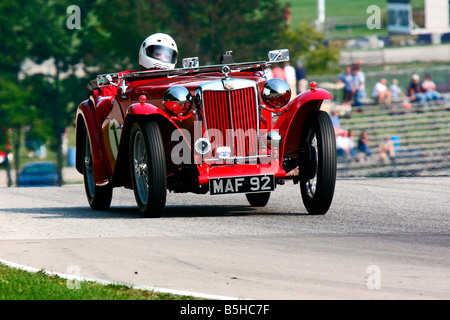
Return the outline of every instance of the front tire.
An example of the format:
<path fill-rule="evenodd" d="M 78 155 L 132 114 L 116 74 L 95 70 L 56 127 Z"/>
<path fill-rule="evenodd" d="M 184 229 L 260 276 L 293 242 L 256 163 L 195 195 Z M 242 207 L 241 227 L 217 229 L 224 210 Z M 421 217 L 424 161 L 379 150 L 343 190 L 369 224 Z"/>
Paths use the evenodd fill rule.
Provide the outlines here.
<path fill-rule="evenodd" d="M 86 195 L 88 200 L 89 204 L 93 210 L 108 210 L 110 206 L 112 198 L 112 189 L 109 185 L 103 186 L 99 186 L 95 184 L 94 179 L 94 169 L 92 157 L 92 153 L 90 141 L 88 134 L 85 129 L 84 135 L 83 156 L 83 177 Z"/>
<path fill-rule="evenodd" d="M 130 170 L 134 192 L 137 204 L 144 217 L 149 218 L 159 217 L 163 214 L 166 202 L 167 190 L 166 169 L 165 156 L 162 137 L 158 126 L 156 122 L 147 122 L 145 123 L 134 123 L 131 130 L 129 155 L 130 157 Z"/>
<path fill-rule="evenodd" d="M 302 160 L 303 164 L 302 171 L 300 177 L 300 188 L 303 202 L 309 214 L 316 215 L 322 215 L 327 212 L 333 199 L 336 179 L 336 146 L 334 129 L 329 115 L 323 111 L 315 111 L 309 115 L 305 123 L 301 139 Z"/>

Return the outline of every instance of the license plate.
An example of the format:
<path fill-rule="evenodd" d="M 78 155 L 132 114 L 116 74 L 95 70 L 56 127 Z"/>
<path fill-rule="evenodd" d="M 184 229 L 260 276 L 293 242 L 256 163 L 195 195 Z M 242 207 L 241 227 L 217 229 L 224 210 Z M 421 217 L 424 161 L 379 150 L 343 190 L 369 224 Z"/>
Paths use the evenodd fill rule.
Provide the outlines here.
<path fill-rule="evenodd" d="M 209 189 L 211 195 L 221 194 L 236 193 L 247 193 L 256 192 L 273 191 L 275 188 L 274 175 L 260 175 L 258 176 L 247 176 L 235 177 L 217 178 L 213 178 L 209 180 Z"/>

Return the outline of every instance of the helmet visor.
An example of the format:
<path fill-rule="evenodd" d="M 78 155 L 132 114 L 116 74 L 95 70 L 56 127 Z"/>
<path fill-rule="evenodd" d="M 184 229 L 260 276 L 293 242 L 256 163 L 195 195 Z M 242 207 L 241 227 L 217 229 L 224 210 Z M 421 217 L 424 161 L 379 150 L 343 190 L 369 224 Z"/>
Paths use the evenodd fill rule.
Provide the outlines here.
<path fill-rule="evenodd" d="M 156 45 L 151 45 L 146 48 L 146 52 L 149 58 L 150 57 L 156 59 L 160 61 L 168 63 L 175 64 L 177 60 L 177 52 L 174 50 L 170 48 L 164 46 Z"/>

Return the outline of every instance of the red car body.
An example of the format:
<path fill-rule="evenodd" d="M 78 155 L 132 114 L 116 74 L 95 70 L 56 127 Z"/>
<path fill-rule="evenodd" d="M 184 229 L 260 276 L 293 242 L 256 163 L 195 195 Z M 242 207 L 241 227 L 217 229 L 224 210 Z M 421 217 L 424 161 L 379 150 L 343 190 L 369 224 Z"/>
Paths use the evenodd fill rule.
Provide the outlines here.
<path fill-rule="evenodd" d="M 291 98 L 289 86 L 281 79 L 267 80 L 265 70 L 274 62 L 255 62 L 138 72 L 130 71 L 98 76 L 96 85 L 89 92 L 89 98 L 79 105 L 76 117 L 77 138 L 76 169 L 84 175 L 87 196 L 92 209 L 109 209 L 113 188 L 122 186 L 134 189 L 138 205 L 145 217 L 157 217 L 163 215 L 166 192 L 225 193 L 246 193 L 251 205 L 260 206 L 267 204 L 271 191 L 289 179 L 299 183 L 304 204 L 310 214 L 324 214 L 330 206 L 334 191 L 336 164 L 334 132 L 328 114 L 319 110 L 323 101 L 332 98 L 329 93 L 312 83 L 309 90 Z"/>

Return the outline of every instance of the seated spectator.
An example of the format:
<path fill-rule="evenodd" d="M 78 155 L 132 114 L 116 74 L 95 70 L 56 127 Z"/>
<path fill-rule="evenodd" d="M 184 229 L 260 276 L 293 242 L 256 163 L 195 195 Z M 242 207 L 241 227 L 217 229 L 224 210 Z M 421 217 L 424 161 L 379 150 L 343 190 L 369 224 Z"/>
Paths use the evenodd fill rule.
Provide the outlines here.
<path fill-rule="evenodd" d="M 379 146 L 379 156 L 380 160 L 384 163 L 387 163 L 388 157 L 393 163 L 395 160 L 395 151 L 393 141 L 389 138 L 391 137 L 386 136 Z"/>
<path fill-rule="evenodd" d="M 345 131 L 345 130 L 341 128 L 339 116 L 337 111 L 332 111 L 331 116 L 331 120 L 332 122 L 334 127 L 335 135 L 338 136 L 341 132 Z"/>
<path fill-rule="evenodd" d="M 354 142 L 352 138 L 353 137 L 353 133 L 349 130 L 349 135 L 346 131 L 342 131 L 336 138 L 336 144 L 337 156 L 343 157 L 350 160 L 351 159 L 356 155 L 356 151 Z"/>
<path fill-rule="evenodd" d="M 360 136 L 358 142 L 358 147 L 357 147 L 359 151 L 364 153 L 367 156 L 371 156 L 372 154 L 372 152 L 370 148 L 369 147 L 369 141 L 368 136 L 366 131 L 363 131 Z"/>
<path fill-rule="evenodd" d="M 378 104 L 390 104 L 391 100 L 391 93 L 387 88 L 386 83 L 386 79 L 382 78 L 380 81 L 375 84 L 372 96 L 373 99 L 377 100 Z"/>
<path fill-rule="evenodd" d="M 352 130 L 349 130 L 348 133 L 348 142 L 350 153 L 350 157 L 353 158 L 356 156 L 357 152 L 356 144 L 355 143 L 354 138 L 354 134 Z"/>
<path fill-rule="evenodd" d="M 408 88 L 408 94 L 410 98 L 411 101 L 413 101 L 421 103 L 425 101 L 426 100 L 425 95 L 419 83 L 419 77 L 416 73 L 412 76 L 412 80 Z"/>
<path fill-rule="evenodd" d="M 398 85 L 398 81 L 397 79 L 393 79 L 392 81 L 392 85 L 389 88 L 389 89 L 391 93 L 391 99 L 396 99 L 402 97 L 403 97 L 402 106 L 406 109 L 411 109 L 412 107 L 408 97 L 404 94 Z"/>
<path fill-rule="evenodd" d="M 401 96 L 404 96 L 403 92 L 401 90 L 398 86 L 398 81 L 397 79 L 393 79 L 392 81 L 392 85 L 389 88 L 390 93 L 391 91 L 391 99 L 394 99 Z"/>
<path fill-rule="evenodd" d="M 425 94 L 425 97 L 427 101 L 437 100 L 441 98 L 440 92 L 436 91 L 436 87 L 435 83 L 431 80 L 431 75 L 427 74 L 424 79 L 421 85 L 422 89 Z"/>

